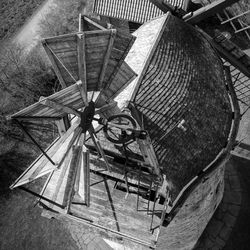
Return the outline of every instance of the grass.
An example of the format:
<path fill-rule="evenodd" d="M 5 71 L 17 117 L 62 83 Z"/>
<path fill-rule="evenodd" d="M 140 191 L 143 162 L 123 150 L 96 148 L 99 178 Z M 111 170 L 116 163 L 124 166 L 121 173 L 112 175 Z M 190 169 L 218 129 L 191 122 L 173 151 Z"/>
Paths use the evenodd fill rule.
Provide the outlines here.
<path fill-rule="evenodd" d="M 16 32 L 33 13 L 36 8 L 44 2 L 44 0 L 17 0 L 19 1 L 13 0 L 1 0 L 0 3 L 0 24 L 1 22 L 0 31 L 0 40 L 2 40 L 9 37 Z"/>

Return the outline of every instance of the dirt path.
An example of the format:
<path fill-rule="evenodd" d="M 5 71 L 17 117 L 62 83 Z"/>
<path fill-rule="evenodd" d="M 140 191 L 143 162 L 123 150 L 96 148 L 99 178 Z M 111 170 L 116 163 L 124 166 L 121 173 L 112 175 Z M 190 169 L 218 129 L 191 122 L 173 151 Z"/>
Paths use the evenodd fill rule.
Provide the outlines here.
<path fill-rule="evenodd" d="M 40 21 L 44 18 L 45 14 L 49 13 L 53 8 L 55 5 L 54 0 L 46 0 L 35 12 L 26 22 L 20 30 L 15 34 L 13 38 L 13 42 L 14 42 L 21 45 L 25 48 L 26 52 L 29 52 L 38 42 L 41 38 L 39 34 L 39 29 L 40 29 L 39 25 Z"/>

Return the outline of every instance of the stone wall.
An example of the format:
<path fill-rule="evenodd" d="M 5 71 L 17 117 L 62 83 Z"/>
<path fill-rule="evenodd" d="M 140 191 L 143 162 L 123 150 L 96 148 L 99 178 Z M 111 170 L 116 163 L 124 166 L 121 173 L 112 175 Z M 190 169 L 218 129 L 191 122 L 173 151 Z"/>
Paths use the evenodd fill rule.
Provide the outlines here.
<path fill-rule="evenodd" d="M 223 197 L 224 185 L 224 177 L 225 163 L 223 160 L 223 163 L 205 177 L 201 179 L 197 186 L 193 190 L 176 215 L 168 225 L 162 227 L 159 237 L 156 249 L 159 250 L 172 249 L 170 250 L 179 249 L 192 249 L 196 243 L 206 226 Z"/>

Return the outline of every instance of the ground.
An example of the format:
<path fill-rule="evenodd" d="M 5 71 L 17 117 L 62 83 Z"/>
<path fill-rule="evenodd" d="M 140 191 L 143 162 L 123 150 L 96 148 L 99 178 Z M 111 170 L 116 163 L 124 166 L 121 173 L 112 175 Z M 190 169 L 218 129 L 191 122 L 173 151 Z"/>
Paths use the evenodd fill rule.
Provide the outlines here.
<path fill-rule="evenodd" d="M 10 191 L 8 187 L 21 170 L 14 172 L 10 169 L 19 168 L 19 159 L 16 159 L 15 164 L 6 167 L 5 162 L 0 160 L 0 250 L 31 249 L 46 249 L 50 250 L 55 249 L 69 250 L 74 249 L 93 249 L 98 242 L 99 237 L 96 231 L 74 223 L 66 222 L 62 223 L 62 221 L 54 219 L 50 220 L 41 216 L 41 208 L 33 206 L 35 201 L 34 197 L 19 190 Z M 250 191 L 250 161 L 237 157 L 233 157 L 229 163 L 226 174 L 226 186 L 224 199 L 219 207 L 201 238 L 197 249 L 222 249 L 226 250 L 237 249 L 249 249 L 250 241 L 249 233 L 250 217 L 250 199 L 249 195 Z"/>

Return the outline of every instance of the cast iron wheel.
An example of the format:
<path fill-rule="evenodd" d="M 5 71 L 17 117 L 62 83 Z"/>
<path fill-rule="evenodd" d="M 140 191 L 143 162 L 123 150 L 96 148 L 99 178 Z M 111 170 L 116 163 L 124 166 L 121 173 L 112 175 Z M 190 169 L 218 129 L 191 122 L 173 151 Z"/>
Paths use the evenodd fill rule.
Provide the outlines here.
<path fill-rule="evenodd" d="M 136 123 L 134 119 L 130 116 L 125 114 L 117 114 L 119 115 L 110 116 L 107 121 L 103 128 L 104 133 L 106 138 L 113 143 L 118 144 L 122 144 L 134 139 L 134 135 L 132 131 L 136 129 Z"/>

